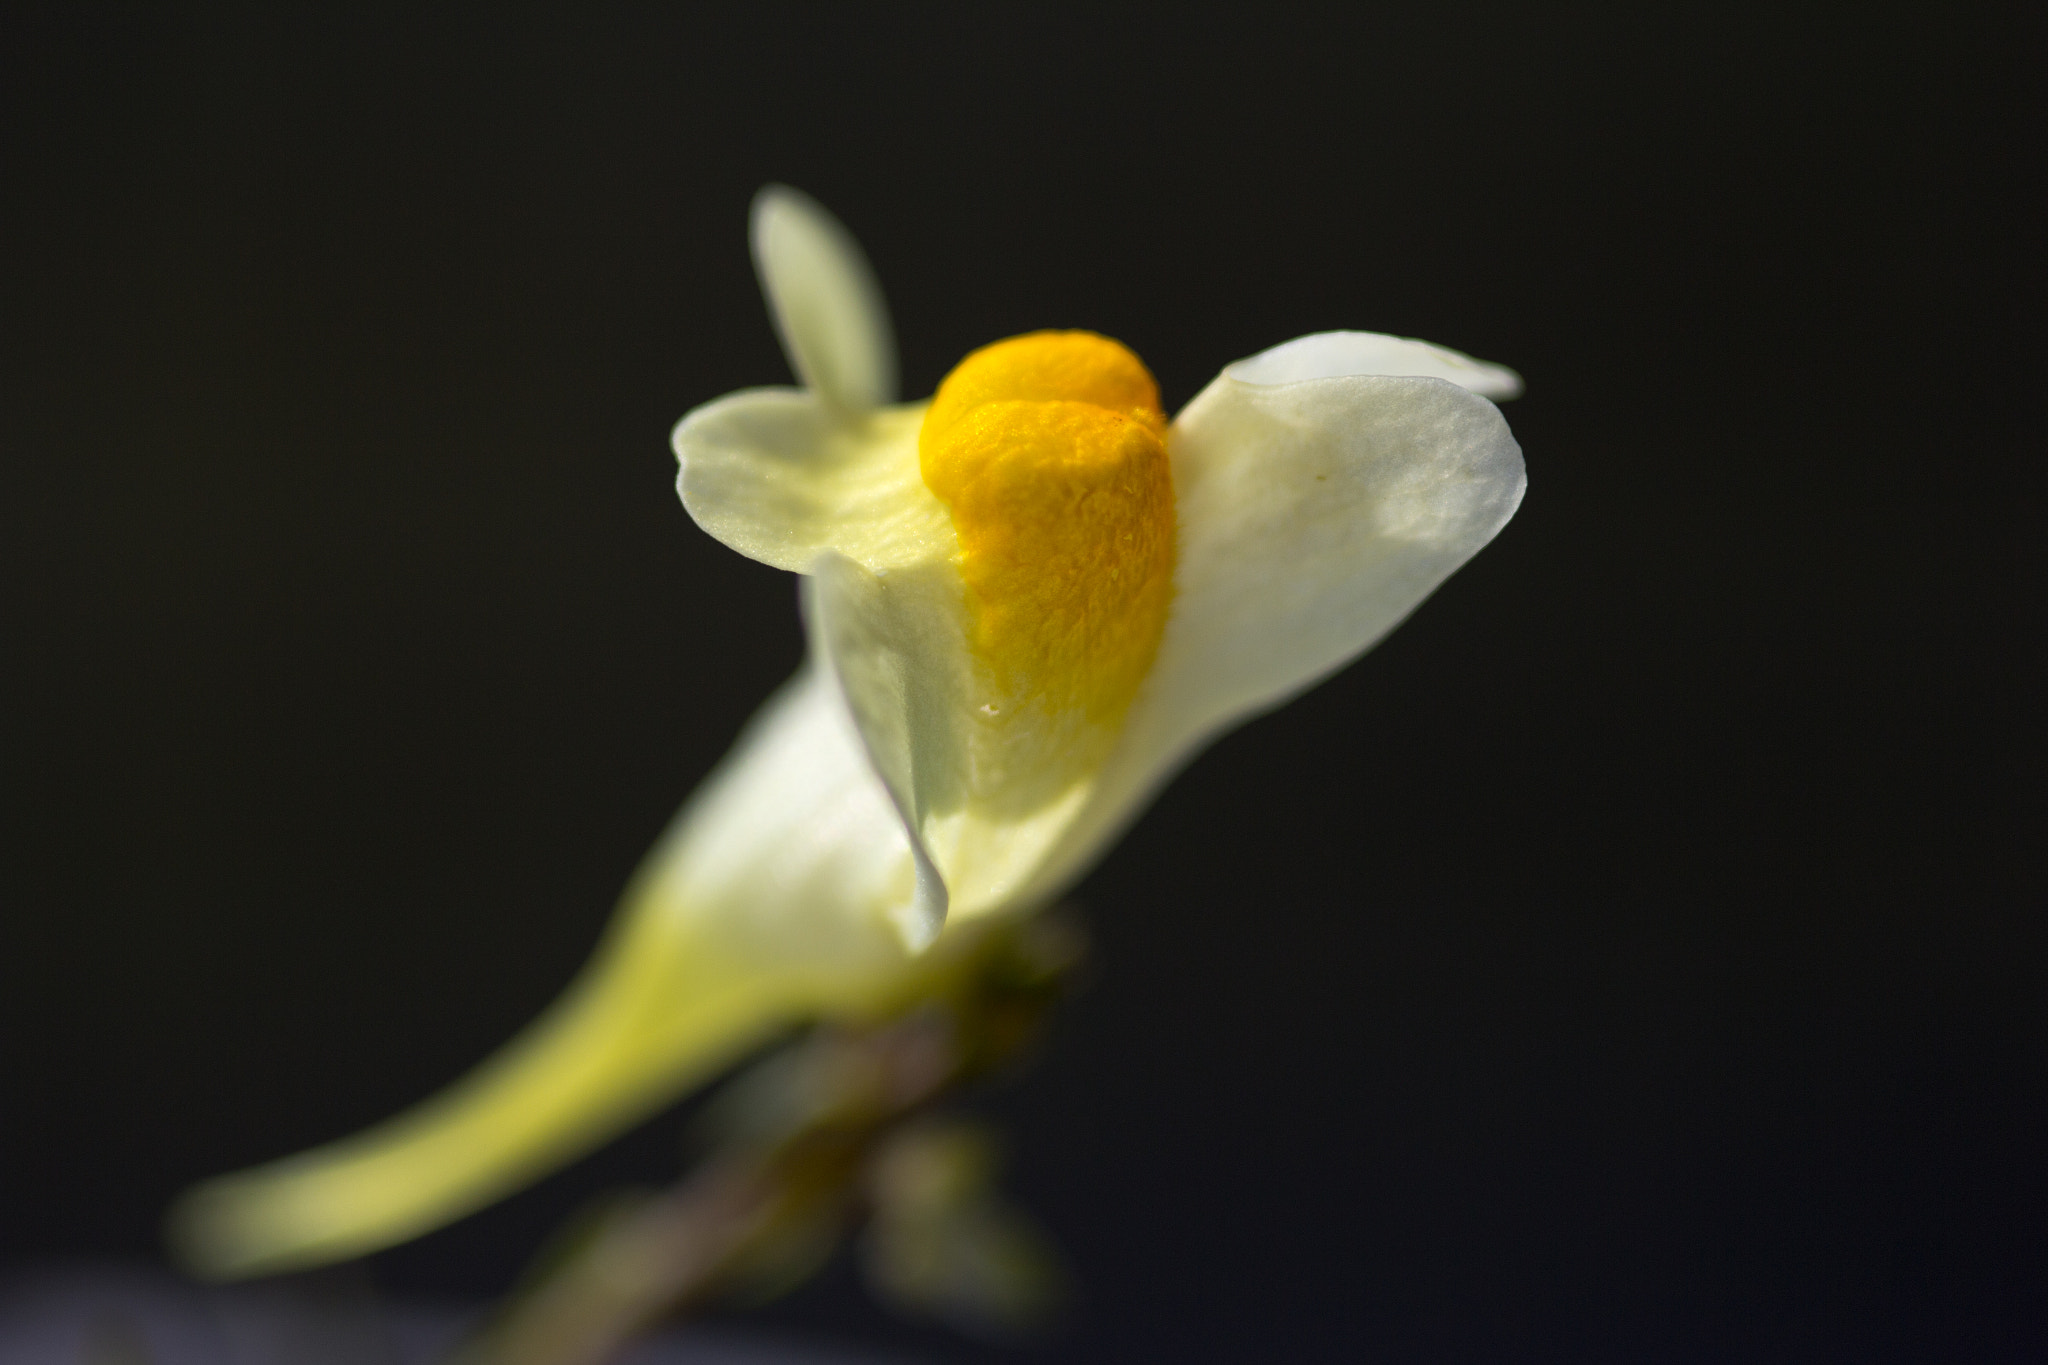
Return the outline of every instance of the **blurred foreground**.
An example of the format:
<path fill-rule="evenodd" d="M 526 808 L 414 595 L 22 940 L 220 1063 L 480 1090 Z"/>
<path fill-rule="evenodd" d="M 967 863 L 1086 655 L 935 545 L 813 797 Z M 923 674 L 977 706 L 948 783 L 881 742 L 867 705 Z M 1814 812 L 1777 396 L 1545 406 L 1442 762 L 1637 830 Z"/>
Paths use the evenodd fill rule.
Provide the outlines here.
<path fill-rule="evenodd" d="M 479 1310 L 384 1303 L 347 1275 L 318 1276 L 254 1287 L 204 1290 L 147 1270 L 98 1269 L 29 1276 L 0 1287 L 0 1365 L 423 1365 L 443 1359 L 465 1339 L 481 1317 Z M 618 1357 L 619 1365 L 886 1365 L 885 1358 L 832 1352 L 776 1340 L 694 1330 L 651 1337 Z"/>

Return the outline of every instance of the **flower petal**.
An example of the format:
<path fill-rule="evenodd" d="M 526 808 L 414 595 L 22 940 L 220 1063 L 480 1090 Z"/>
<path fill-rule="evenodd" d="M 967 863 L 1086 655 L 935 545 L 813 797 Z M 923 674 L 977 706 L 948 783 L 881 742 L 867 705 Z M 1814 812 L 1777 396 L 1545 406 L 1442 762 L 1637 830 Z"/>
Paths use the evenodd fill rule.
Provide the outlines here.
<path fill-rule="evenodd" d="M 875 974 L 896 971 L 905 961 L 887 910 L 913 898 L 916 864 L 899 812 L 877 777 L 834 674 L 812 661 L 764 707 L 724 761 L 681 812 L 635 882 L 691 935 L 710 934 L 740 960 L 785 968 L 816 981 L 818 990 L 862 990 Z"/>
<path fill-rule="evenodd" d="M 896 394 L 896 349 L 884 295 L 857 242 L 837 219 L 808 196 L 787 186 L 769 185 L 757 194 L 752 206 L 751 243 L 756 267 L 785 351 L 799 380 L 841 413 L 856 413 L 893 402 Z"/>
<path fill-rule="evenodd" d="M 934 759 L 954 746 L 942 669 L 917 668 L 919 658 L 935 655 L 942 659 L 959 651 L 909 637 L 935 614 L 899 609 L 901 595 L 846 556 L 828 550 L 814 562 L 804 583 L 806 620 L 813 657 L 835 677 L 869 760 L 900 815 L 916 862 L 916 889 L 910 903 L 891 906 L 891 917 L 909 950 L 919 953 L 931 944 L 946 922 L 949 889 L 931 858 L 921 832 L 928 808 Z M 919 782 L 919 766 L 925 769 L 926 781 Z"/>
<path fill-rule="evenodd" d="M 732 394 L 692 411 L 675 428 L 671 441 L 679 463 L 677 487 L 686 509 L 704 530 L 737 551 L 777 567 L 802 572 L 823 551 L 835 550 L 876 569 L 950 556 L 958 546 L 946 508 L 924 485 L 918 466 L 917 439 L 926 404 L 882 408 L 848 420 L 810 393 L 791 389 L 756 389 Z"/>
<path fill-rule="evenodd" d="M 814 657 L 834 672 L 873 763 L 916 835 L 915 845 L 942 886 L 944 898 L 926 893 L 920 915 L 900 915 L 907 945 L 919 950 L 940 925 L 933 912 L 962 920 L 1028 904 L 1018 897 L 1086 805 L 1096 769 L 1070 765 L 1074 732 L 1056 719 L 1027 715 L 998 716 L 984 704 L 985 682 L 966 644 L 966 609 L 957 573 L 944 561 L 879 575 L 842 556 L 826 554 L 815 563 L 805 585 Z"/>
<path fill-rule="evenodd" d="M 1243 382 L 1257 384 L 1291 383 L 1309 379 L 1375 375 L 1442 378 L 1496 402 L 1520 396 L 1523 387 L 1521 377 L 1510 368 L 1477 360 L 1458 351 L 1417 340 L 1367 332 L 1335 331 L 1303 336 L 1227 367 L 1225 373 Z"/>
<path fill-rule="evenodd" d="M 639 1121 L 779 1027 L 817 1011 L 856 1012 L 883 1006 L 907 988 L 905 954 L 878 908 L 910 897 L 913 873 L 901 821 L 874 777 L 832 678 L 809 668 L 767 705 L 720 769 L 684 809 L 638 873 L 598 954 L 560 1001 L 513 1042 L 449 1090 L 363 1134 L 276 1163 L 209 1182 L 187 1195 L 172 1214 L 173 1239 L 189 1268 L 216 1279 L 282 1271 L 364 1254 L 440 1226 L 500 1197 Z"/>
<path fill-rule="evenodd" d="M 1442 378 L 1315 375 L 1332 350 L 1296 342 L 1230 367 L 1179 414 L 1170 435 L 1181 537 L 1175 603 L 1156 664 L 1090 806 L 1038 880 L 1043 895 L 1077 875 L 1179 766 L 1218 733 L 1310 686 L 1376 643 L 1503 527 L 1521 502 L 1526 482 L 1520 450 L 1494 404 Z M 1312 376 L 1270 383 L 1295 372 L 1295 361 Z"/>

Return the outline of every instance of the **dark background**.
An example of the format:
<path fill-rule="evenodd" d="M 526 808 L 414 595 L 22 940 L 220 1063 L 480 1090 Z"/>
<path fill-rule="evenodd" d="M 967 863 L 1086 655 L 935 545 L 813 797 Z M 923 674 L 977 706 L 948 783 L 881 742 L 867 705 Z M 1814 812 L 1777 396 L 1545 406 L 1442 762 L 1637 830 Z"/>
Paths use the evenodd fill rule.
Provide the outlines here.
<path fill-rule="evenodd" d="M 1341 8 L 752 7 L 539 18 L 421 6 L 173 19 L 118 5 L 11 11 L 4 42 L 5 843 L 0 914 L 0 1257 L 153 1258 L 161 1207 L 186 1182 L 348 1132 L 438 1088 L 534 1014 L 578 966 L 635 858 L 800 650 L 791 582 L 697 533 L 672 497 L 668 427 L 694 404 L 785 375 L 745 255 L 747 198 L 771 178 L 809 189 L 862 237 L 891 293 L 913 394 L 976 344 L 1038 326 L 1090 326 L 1131 342 L 1178 406 L 1225 362 L 1302 332 L 1348 326 L 1422 336 L 1520 367 L 1530 498 L 1499 541 L 1366 661 L 1204 757 L 1079 890 L 1099 933 L 1099 972 L 1031 1073 L 985 1101 L 1012 1135 L 1012 1186 L 1067 1248 L 1088 1298 L 1052 1360 L 2027 1360 L 2048 1352 L 2048 938 L 2041 931 L 2039 614 L 2043 277 L 2024 158 L 2040 34 L 2017 5 L 1891 17 L 1865 6 L 1346 6 Z M 674 1173 L 675 1114 L 510 1203 L 375 1261 L 380 1283 L 410 1296 L 497 1293 L 545 1233 L 597 1190 Z M 969 1361 L 993 1349 L 892 1322 L 844 1268 L 761 1316 L 806 1331 Z"/>

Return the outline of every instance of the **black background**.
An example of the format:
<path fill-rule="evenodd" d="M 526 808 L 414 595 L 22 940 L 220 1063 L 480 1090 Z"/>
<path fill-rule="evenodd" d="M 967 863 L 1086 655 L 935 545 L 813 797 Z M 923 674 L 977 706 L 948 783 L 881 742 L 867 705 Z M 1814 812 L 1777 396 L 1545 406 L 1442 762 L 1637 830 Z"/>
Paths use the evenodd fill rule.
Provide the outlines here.
<path fill-rule="evenodd" d="M 1089 326 L 1129 341 L 1178 405 L 1225 362 L 1302 332 L 1348 326 L 1422 336 L 1520 367 L 1531 495 L 1503 537 L 1367 660 L 1197 763 L 1079 891 L 1099 934 L 1099 973 L 1032 1072 L 985 1103 L 1012 1135 L 1012 1186 L 1068 1249 L 1088 1299 L 1052 1360 L 2022 1360 L 2048 1353 L 2048 1041 L 2039 826 L 2040 613 L 2042 263 L 2028 232 L 2037 29 L 1985 7 L 1889 16 L 1866 6 L 1368 6 L 745 8 L 541 17 L 412 5 L 171 19 L 117 5 L 13 11 L 4 29 L 5 903 L 0 909 L 0 1250 L 11 1263 L 154 1255 L 160 1208 L 185 1182 L 348 1132 L 436 1089 L 536 1012 L 579 964 L 637 855 L 800 650 L 790 580 L 711 543 L 675 505 L 667 429 L 689 407 L 785 374 L 745 256 L 746 201 L 768 179 L 812 191 L 863 238 L 891 294 L 913 394 L 976 344 L 1039 326 Z M 594 1191 L 675 1171 L 674 1114 L 532 1192 L 375 1262 L 380 1282 L 408 1295 L 495 1293 L 547 1231 Z M 762 1316 L 817 1333 L 967 1361 L 994 1349 L 893 1323 L 844 1269 Z"/>

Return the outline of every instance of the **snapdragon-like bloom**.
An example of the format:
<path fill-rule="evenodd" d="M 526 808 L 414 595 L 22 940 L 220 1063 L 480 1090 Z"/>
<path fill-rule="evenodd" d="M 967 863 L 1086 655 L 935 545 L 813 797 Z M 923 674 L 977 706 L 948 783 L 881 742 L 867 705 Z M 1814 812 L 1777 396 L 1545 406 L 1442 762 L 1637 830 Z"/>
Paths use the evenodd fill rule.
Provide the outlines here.
<path fill-rule="evenodd" d="M 1169 424 L 1150 373 L 1124 345 L 1088 332 L 1042 332 L 999 342 L 967 356 L 927 403 L 894 403 L 895 350 L 883 299 L 857 247 L 836 220 L 797 192 L 771 187 L 753 208 L 754 259 L 800 387 L 743 390 L 692 411 L 674 431 L 681 500 L 700 527 L 743 554 L 801 574 L 810 656 L 674 821 L 630 884 L 608 938 L 565 998 L 502 1052 L 445 1093 L 361 1136 L 200 1187 L 177 1210 L 173 1229 L 189 1263 L 216 1276 L 276 1271 L 360 1254 L 426 1231 L 504 1194 L 657 1109 L 777 1029 L 806 1018 L 868 1016 L 903 1006 L 942 977 L 978 921 L 1039 909 L 1076 881 L 1170 775 L 1220 732 L 1308 687 L 1372 645 L 1501 529 L 1523 497 L 1523 458 L 1494 402 L 1520 390 L 1513 372 L 1417 341 L 1350 331 L 1305 336 L 1229 366 Z"/>

